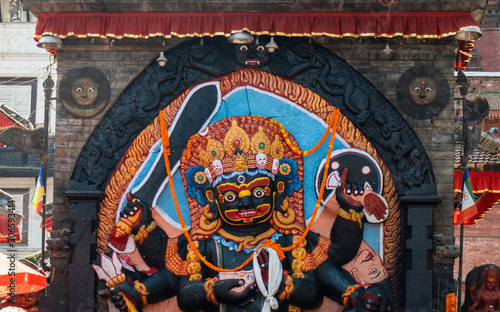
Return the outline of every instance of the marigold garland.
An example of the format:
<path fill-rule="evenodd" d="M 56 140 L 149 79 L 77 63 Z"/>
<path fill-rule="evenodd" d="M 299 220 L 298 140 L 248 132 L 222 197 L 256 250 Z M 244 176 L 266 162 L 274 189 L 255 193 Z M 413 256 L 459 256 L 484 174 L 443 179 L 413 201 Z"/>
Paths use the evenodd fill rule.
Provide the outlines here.
<path fill-rule="evenodd" d="M 329 123 L 328 126 L 319 142 L 313 147 L 309 150 L 307 151 L 303 151 L 294 146 L 291 141 L 288 137 L 288 133 L 287 132 L 282 124 L 275 120 L 271 119 L 271 122 L 278 126 L 282 135 L 290 149 L 295 153 L 300 156 L 306 156 L 311 154 L 315 152 L 324 142 L 330 131 L 332 127 L 332 123 Z M 338 122 L 338 113 L 337 116 L 337 120 L 336 125 Z"/>
<path fill-rule="evenodd" d="M 191 248 L 199 259 L 208 267 L 213 270 L 219 272 L 233 272 L 240 271 L 251 262 L 256 251 L 263 247 L 269 247 L 276 251 L 280 259 L 283 260 L 285 256 L 284 253 L 293 250 L 302 243 L 312 226 L 316 217 L 323 196 L 329 165 L 331 155 L 337 127 L 339 119 L 339 109 L 335 108 L 332 113 L 327 129 L 317 145 L 308 151 L 302 151 L 293 146 L 290 141 L 283 126 L 279 123 L 274 121 L 279 127 L 287 143 L 295 153 L 302 153 L 302 155 L 308 155 L 316 151 L 326 138 L 328 131 L 332 133 L 329 144 L 328 152 L 326 159 L 319 196 L 309 223 L 302 235 L 295 243 L 288 247 L 284 248 L 280 245 L 272 241 L 268 240 L 263 241 L 261 245 L 257 247 L 250 257 L 239 266 L 231 269 L 220 268 L 210 263 L 199 251 L 191 237 L 187 229 L 179 207 L 173 183 L 169 183 L 169 185 L 177 214 L 179 220 L 182 228 L 183 233 L 187 240 Z M 167 174 L 170 182 L 173 181 L 171 171 L 169 160 L 170 153 L 168 132 L 162 109 L 159 114 L 163 151 Z"/>
<path fill-rule="evenodd" d="M 446 312 L 456 312 L 457 310 L 456 294 L 454 293 L 448 293 L 446 297 Z"/>

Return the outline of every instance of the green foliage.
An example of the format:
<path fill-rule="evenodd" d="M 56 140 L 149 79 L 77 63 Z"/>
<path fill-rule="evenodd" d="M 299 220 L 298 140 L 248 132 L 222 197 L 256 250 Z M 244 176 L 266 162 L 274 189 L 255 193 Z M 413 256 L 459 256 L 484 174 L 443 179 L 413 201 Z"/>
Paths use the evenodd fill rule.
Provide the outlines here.
<path fill-rule="evenodd" d="M 28 255 L 23 258 L 29 261 L 38 266 L 39 265 L 39 261 L 41 258 L 41 251 L 30 255 Z M 50 256 L 49 251 L 45 251 L 45 255 L 46 263 Z"/>

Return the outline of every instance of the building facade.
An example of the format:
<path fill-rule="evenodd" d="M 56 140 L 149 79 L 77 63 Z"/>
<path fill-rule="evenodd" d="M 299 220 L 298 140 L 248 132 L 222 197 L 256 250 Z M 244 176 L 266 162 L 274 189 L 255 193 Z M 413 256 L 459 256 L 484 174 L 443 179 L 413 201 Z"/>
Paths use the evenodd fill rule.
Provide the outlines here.
<path fill-rule="evenodd" d="M 208 133 L 221 142 L 215 131 L 242 134 L 231 143 L 238 146 L 249 137 L 253 140 L 255 130 L 237 130 L 254 122 L 280 134 L 259 117 L 275 120 L 291 133 L 301 150 L 312 149 L 315 138 L 319 141 L 331 118 L 339 114 L 340 126 L 334 128 L 337 134 L 335 151 L 328 155 L 336 159 L 355 153 L 342 166 L 354 169 L 368 159 L 378 177 L 373 184 L 357 181 L 369 193 L 375 193 L 385 207 L 384 222 L 366 226 L 362 238 L 383 260 L 392 292 L 387 297 L 395 311 L 444 311 L 446 294 L 454 292 L 453 266 L 457 253 L 454 244 L 453 221 L 453 192 L 454 112 L 452 90 L 457 47 L 461 44 L 454 35 L 467 27 L 478 27 L 484 14 L 480 1 L 466 1 L 386 3 L 382 2 L 284 3 L 187 2 L 183 3 L 50 2 L 24 1 L 26 9 L 39 18 L 34 36 L 53 35 L 62 39 L 63 46 L 57 48 L 58 87 L 55 152 L 53 219 L 62 221 L 53 225 L 52 241 L 60 240 L 51 250 L 51 263 L 55 272 L 51 285 L 50 310 L 107 310 L 107 302 L 97 294 L 99 286 L 90 264 L 103 259 L 98 255 L 114 250 L 123 255 L 138 249 L 148 269 L 155 268 L 188 288 L 193 281 L 181 282 L 186 272 L 155 261 L 170 249 L 163 245 L 175 238 L 182 247 L 182 227 L 169 227 L 182 219 L 190 220 L 190 231 L 196 240 L 206 241 L 210 231 L 199 234 L 205 225 L 197 220 L 213 215 L 203 213 L 200 189 L 186 175 L 192 149 L 200 163 L 202 184 L 217 174 L 217 162 L 191 146 L 204 150 L 203 133 Z M 293 219 L 297 232 L 275 220 L 271 227 L 286 237 L 306 233 L 306 224 L 328 219 L 325 215 L 315 221 L 312 212 L 315 200 L 327 211 L 328 196 L 321 204 L 321 157 L 316 163 L 292 157 L 294 150 L 282 140 L 284 156 L 271 156 L 281 165 L 297 164 L 297 178 L 287 179 L 287 199 L 304 218 Z M 154 220 L 175 220 L 175 212 L 166 204 L 171 198 L 163 182 L 171 179 L 164 170 L 166 158 L 159 157 L 158 163 L 147 163 L 148 155 L 161 155 L 161 142 L 167 141 L 166 133 L 170 136 L 173 179 L 182 206 L 191 208 L 175 222 L 151 229 L 144 243 L 118 234 L 120 225 L 128 222 L 127 203 L 136 203 L 125 195 L 137 196 L 160 214 Z M 323 269 L 316 246 L 305 255 L 317 262 L 311 269 L 293 269 L 320 279 L 314 271 Z M 79 85 L 81 90 L 97 87 L 98 95 L 81 103 L 70 91 Z M 334 194 L 339 181 L 347 182 L 337 167 L 329 175 L 327 192 Z M 252 33 L 249 43 L 229 43 L 226 38 L 242 29 Z M 346 238 L 335 240 L 337 234 L 332 227 L 330 246 L 351 242 Z M 167 285 L 151 286 L 145 276 L 144 285 L 153 294 Z M 351 261 L 350 248 L 343 246 L 340 253 Z M 325 305 L 330 298 L 342 302 L 339 296 L 325 293 Z M 137 223 L 131 222 L 130 233 L 138 235 Z M 157 63 L 161 51 L 167 59 L 166 64 Z M 237 123 L 224 126 L 222 115 Z M 157 232 L 163 238 L 150 248 Z M 126 244 L 130 239 L 138 247 L 128 250 Z M 148 302 L 159 301 L 157 297 L 143 295 Z M 179 294 L 171 289 L 164 292 L 170 297 Z M 323 236 L 320 225 L 311 232 Z M 170 129 L 162 131 L 162 117 Z M 412 97 L 412 92 L 433 92 Z M 328 284 L 340 276 L 322 281 Z"/>
<path fill-rule="evenodd" d="M 44 94 L 42 84 L 48 73 L 49 53 L 36 47 L 33 37 L 37 17 L 23 9 L 22 1 L 0 1 L 0 66 L 2 70 L 0 74 L 0 105 L 2 105 L 2 112 L 6 114 L 13 114 L 12 118 L 22 120 L 21 125 L 27 129 L 43 126 L 44 120 Z M 21 243 L 17 245 L 19 255 L 26 255 L 41 251 L 41 239 L 40 216 L 36 216 L 30 201 L 36 182 L 41 163 L 38 155 L 30 155 L 21 153 L 13 147 L 2 145 L 0 149 L 0 188 L 12 195 L 15 201 L 16 211 L 24 217 L 21 227 Z M 55 118 L 52 122 L 52 134 L 55 127 Z M 2 245 L 0 249 L 5 251 L 8 246 Z M 11 125 L 2 123 L 1 128 Z M 52 192 L 48 195 L 51 201 Z M 48 183 L 52 186 L 52 178 Z M 52 110 L 53 117 L 56 111 Z"/>

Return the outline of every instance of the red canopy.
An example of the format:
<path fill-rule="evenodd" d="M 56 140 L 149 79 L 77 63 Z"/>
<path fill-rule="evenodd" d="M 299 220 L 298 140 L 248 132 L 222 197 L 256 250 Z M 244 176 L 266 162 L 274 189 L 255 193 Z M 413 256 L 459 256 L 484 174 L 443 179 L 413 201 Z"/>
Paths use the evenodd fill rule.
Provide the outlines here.
<path fill-rule="evenodd" d="M 162 37 L 193 37 L 222 35 L 228 36 L 232 33 L 246 30 L 256 35 L 263 34 L 289 36 L 369 37 L 392 37 L 397 36 L 423 38 L 440 38 L 454 35 L 464 27 L 479 27 L 469 12 L 309 12 L 276 12 L 272 13 L 224 12 L 135 12 L 120 13 L 100 12 L 76 12 L 74 13 L 43 13 L 39 14 L 34 36 L 37 41 L 42 35 L 52 35 L 62 38 L 71 37 L 84 38 L 88 37 L 137 38 Z"/>
<path fill-rule="evenodd" d="M 0 297 L 2 298 L 9 294 L 15 293 L 16 295 L 21 294 L 35 292 L 45 288 L 46 286 L 46 278 L 44 275 L 28 266 L 16 260 L 15 256 L 11 254 L 7 255 L 0 253 L 0 268 L 2 268 L 2 272 L 0 272 Z M 15 275 L 11 274 L 15 272 Z"/>
<path fill-rule="evenodd" d="M 484 214 L 496 204 L 500 199 L 500 172 L 481 172 L 469 171 L 471 184 L 474 195 L 479 194 L 480 196 L 476 202 L 478 213 L 471 219 L 465 220 L 464 224 L 473 224 L 482 218 Z M 462 193 L 462 171 L 455 171 L 454 176 L 454 188 L 455 193 Z M 457 220 L 460 220 L 460 214 L 456 209 L 455 214 L 455 224 L 459 224 Z"/>

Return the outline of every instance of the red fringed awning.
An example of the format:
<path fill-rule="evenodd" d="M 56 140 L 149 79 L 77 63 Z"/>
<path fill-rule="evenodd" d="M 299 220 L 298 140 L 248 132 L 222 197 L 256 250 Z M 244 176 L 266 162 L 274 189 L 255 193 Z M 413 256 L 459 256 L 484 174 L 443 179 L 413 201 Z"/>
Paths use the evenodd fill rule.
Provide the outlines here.
<path fill-rule="evenodd" d="M 481 219 L 486 212 L 492 208 L 500 199 L 500 172 L 479 172 L 469 171 L 472 189 L 474 194 L 481 194 L 476 203 L 478 212 L 474 217 L 468 220 L 465 220 L 464 224 L 474 224 L 476 221 Z M 462 193 L 462 171 L 454 171 L 454 183 L 455 193 Z M 455 224 L 459 224 L 460 216 L 458 211 L 455 211 Z"/>
<path fill-rule="evenodd" d="M 39 14 L 34 36 L 37 41 L 42 35 L 53 35 L 60 38 L 75 37 L 79 38 L 94 37 L 104 38 L 109 37 L 119 39 L 123 38 L 178 37 L 193 37 L 222 35 L 228 36 L 232 33 L 246 30 L 256 35 L 307 36 L 351 37 L 391 37 L 440 38 L 454 35 L 464 27 L 479 27 L 469 12 L 309 12 L 289 12 L 267 13 L 232 12 L 131 12 L 125 13 L 84 12 L 80 13 L 43 13 Z"/>

